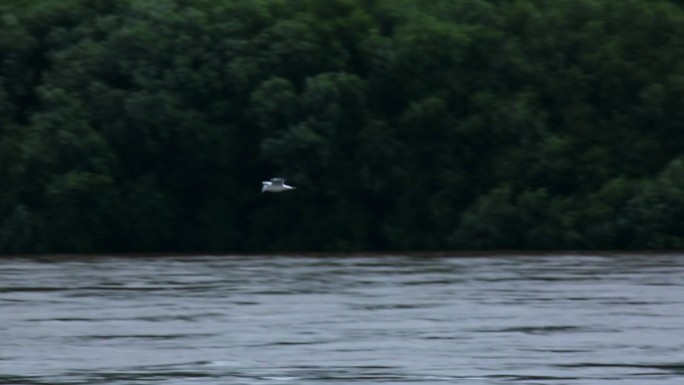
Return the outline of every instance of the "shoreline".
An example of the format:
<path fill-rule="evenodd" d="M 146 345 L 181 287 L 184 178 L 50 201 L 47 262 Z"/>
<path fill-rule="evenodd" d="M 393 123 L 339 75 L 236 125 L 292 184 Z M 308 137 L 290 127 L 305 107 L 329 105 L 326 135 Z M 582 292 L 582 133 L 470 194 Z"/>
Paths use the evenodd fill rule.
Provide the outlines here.
<path fill-rule="evenodd" d="M 403 250 L 405 251 L 363 251 L 349 252 L 333 251 L 299 252 L 290 251 L 276 252 L 247 252 L 239 253 L 226 251 L 222 252 L 132 252 L 112 253 L 108 252 L 81 254 L 58 253 L 52 254 L 16 254 L 0 255 L 0 259 L 69 260 L 109 258 L 156 258 L 225 258 L 248 257 L 271 258 L 362 258 L 371 257 L 375 258 L 386 257 L 434 258 L 464 258 L 503 257 L 558 257 L 569 256 L 624 257 L 647 256 L 684 256 L 684 250 L 485 250 L 451 250 L 417 251 Z"/>

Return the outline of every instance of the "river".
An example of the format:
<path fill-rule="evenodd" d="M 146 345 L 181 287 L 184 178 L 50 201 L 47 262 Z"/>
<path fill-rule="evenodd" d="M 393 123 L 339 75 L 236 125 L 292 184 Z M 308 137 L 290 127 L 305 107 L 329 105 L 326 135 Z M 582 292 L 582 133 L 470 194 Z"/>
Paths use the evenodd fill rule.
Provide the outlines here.
<path fill-rule="evenodd" d="M 291 257 L 287 256 L 106 257 L 10 258 L 0 259 L 0 385 L 119 384 L 191 385 L 196 384 L 351 384 L 467 384 L 621 385 L 684 384 L 684 255 L 565 255 L 500 255 L 472 257 L 346 256 Z"/>

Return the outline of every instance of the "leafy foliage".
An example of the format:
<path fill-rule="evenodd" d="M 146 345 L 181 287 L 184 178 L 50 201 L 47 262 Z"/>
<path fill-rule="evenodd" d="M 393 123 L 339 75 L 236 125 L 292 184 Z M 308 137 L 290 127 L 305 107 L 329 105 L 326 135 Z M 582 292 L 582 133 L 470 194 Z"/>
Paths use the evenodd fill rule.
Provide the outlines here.
<path fill-rule="evenodd" d="M 0 252 L 211 251 L 462 249 L 638 249 L 684 248 L 684 153 L 684 4 L 675 0 L 435 1 L 399 0 L 108 0 L 5 1 L 0 6 L 0 242 Z M 273 176 L 284 176 L 299 188 L 295 194 L 259 195 L 259 181 Z"/>

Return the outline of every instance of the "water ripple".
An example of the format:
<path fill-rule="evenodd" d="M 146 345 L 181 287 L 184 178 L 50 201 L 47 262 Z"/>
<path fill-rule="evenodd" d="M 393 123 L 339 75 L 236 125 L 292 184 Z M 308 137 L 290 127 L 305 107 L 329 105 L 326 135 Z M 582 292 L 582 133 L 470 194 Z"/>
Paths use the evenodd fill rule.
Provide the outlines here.
<path fill-rule="evenodd" d="M 0 261 L 0 385 L 123 384 L 298 384 L 449 384 L 640 385 L 653 383 L 679 385 L 684 378 L 684 347 L 678 339 L 683 321 L 684 258 L 676 255 L 527 256 L 523 255 L 425 258 L 406 256 L 319 257 L 128 257 L 9 259 Z"/>

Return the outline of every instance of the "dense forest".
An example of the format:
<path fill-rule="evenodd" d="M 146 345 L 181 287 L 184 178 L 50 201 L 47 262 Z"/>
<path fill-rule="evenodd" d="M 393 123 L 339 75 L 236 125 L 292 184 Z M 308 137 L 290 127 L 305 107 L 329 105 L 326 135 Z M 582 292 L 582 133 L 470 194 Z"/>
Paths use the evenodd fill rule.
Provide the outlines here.
<path fill-rule="evenodd" d="M 0 12 L 0 253 L 199 251 L 235 252 L 290 251 L 552 249 L 684 249 L 684 3 L 676 0 L 80 0 L 2 0 Z M 278 175 L 299 189 L 283 194 L 261 194 L 261 182 Z"/>

